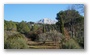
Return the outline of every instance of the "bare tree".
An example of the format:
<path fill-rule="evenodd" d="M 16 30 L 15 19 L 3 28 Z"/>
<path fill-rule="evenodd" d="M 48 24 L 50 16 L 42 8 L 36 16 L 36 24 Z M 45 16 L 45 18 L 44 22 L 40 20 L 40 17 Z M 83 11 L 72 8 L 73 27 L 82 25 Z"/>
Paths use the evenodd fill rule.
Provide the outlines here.
<path fill-rule="evenodd" d="M 71 9 L 76 10 L 80 13 L 84 13 L 84 4 L 73 4 L 69 6 L 68 9 L 73 10 Z"/>

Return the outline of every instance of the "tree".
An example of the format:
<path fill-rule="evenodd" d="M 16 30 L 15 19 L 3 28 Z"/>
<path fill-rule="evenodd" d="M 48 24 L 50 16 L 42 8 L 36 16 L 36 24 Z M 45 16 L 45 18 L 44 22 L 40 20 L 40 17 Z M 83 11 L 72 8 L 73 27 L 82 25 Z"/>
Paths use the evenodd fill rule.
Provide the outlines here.
<path fill-rule="evenodd" d="M 9 21 L 7 24 L 7 30 L 12 30 L 12 21 Z"/>
<path fill-rule="evenodd" d="M 81 18 L 81 16 L 78 11 L 77 11 L 73 9 L 70 10 L 69 8 L 69 10 L 61 11 L 57 14 L 57 18 L 55 18 L 59 21 L 56 23 L 59 27 L 60 26 L 61 33 L 63 29 L 61 28 L 63 27 L 68 28 L 69 31 L 71 31 L 71 37 L 74 37 L 75 31 L 75 24 L 76 24 L 78 23 L 76 22 L 81 23 L 76 20 L 82 20 L 79 18 Z M 64 25 L 61 24 L 65 23 L 64 24 Z M 82 22 L 84 21 L 80 21 Z M 63 21 L 63 22 L 62 23 L 62 21 Z"/>
<path fill-rule="evenodd" d="M 76 10 L 80 13 L 84 13 L 84 4 L 73 4 L 69 6 L 69 9 L 72 10 L 72 9 Z"/>
<path fill-rule="evenodd" d="M 22 33 L 28 33 L 30 30 L 26 22 L 23 21 L 19 23 L 18 26 L 18 31 Z"/>
<path fill-rule="evenodd" d="M 65 15 L 63 11 L 62 11 L 58 13 L 57 14 L 57 18 L 56 18 L 58 21 L 59 26 L 60 24 L 60 31 L 64 36 L 64 23 L 63 19 L 65 16 L 63 15 Z"/>
<path fill-rule="evenodd" d="M 38 29 L 38 25 L 34 24 L 33 29 L 33 31 L 36 31 Z"/>
<path fill-rule="evenodd" d="M 43 33 L 45 33 L 46 32 L 45 25 L 44 23 L 43 25 Z"/>
<path fill-rule="evenodd" d="M 17 28 L 16 24 L 12 21 L 8 21 L 4 20 L 4 29 L 10 31 L 16 31 L 17 29 Z"/>
<path fill-rule="evenodd" d="M 7 22 L 8 21 L 4 20 L 4 30 L 7 30 Z"/>
<path fill-rule="evenodd" d="M 12 26 L 13 26 L 12 30 L 15 31 L 17 30 L 17 27 L 15 23 L 13 21 Z"/>
<path fill-rule="evenodd" d="M 65 26 L 64 27 L 67 27 L 70 26 L 70 31 L 72 31 L 72 37 L 73 37 L 73 31 L 74 31 L 74 27 L 73 26 L 75 24 L 74 20 L 77 18 L 78 18 L 82 15 L 79 14 L 79 12 L 73 9 L 72 10 L 65 10 L 65 11 L 61 11 L 57 14 L 57 18 L 56 19 L 59 21 L 57 23 L 58 25 L 61 25 L 60 22 L 63 21 L 63 22 Z M 61 18 L 63 18 L 61 19 Z M 60 20 L 62 20 L 60 21 Z M 60 14 L 60 15 L 59 15 Z M 63 25 L 62 26 L 63 26 Z M 62 29 L 62 28 L 61 29 Z"/>

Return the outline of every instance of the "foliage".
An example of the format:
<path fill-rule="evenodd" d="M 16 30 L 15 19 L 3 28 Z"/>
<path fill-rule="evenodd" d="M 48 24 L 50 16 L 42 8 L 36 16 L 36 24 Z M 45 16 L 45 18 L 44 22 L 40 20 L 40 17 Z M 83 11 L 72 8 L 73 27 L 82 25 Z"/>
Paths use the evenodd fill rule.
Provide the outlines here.
<path fill-rule="evenodd" d="M 36 31 L 38 29 L 38 25 L 34 24 L 33 29 L 33 31 Z"/>
<path fill-rule="evenodd" d="M 24 33 L 28 33 L 30 30 L 26 22 L 23 21 L 19 23 L 17 27 L 19 32 Z"/>
<path fill-rule="evenodd" d="M 26 39 L 23 34 L 25 34 L 26 37 L 30 38 L 29 40 L 33 42 L 33 41 L 38 44 L 40 42 L 41 44 L 41 42 L 45 43 L 46 42 L 50 42 L 50 41 L 57 44 L 57 43 L 60 44 L 56 46 L 60 46 L 61 49 L 79 49 L 84 48 L 84 17 L 79 14 L 79 12 L 73 9 L 68 10 L 70 9 L 67 10 L 58 12 L 57 15 L 56 19 L 59 21 L 55 24 L 49 24 L 51 25 L 47 24 L 37 24 L 33 22 L 24 22 L 26 21 L 18 22 L 8 21 L 4 20 L 4 31 L 5 29 L 4 36 L 4 48 L 7 49 L 21 49 L 28 48 L 27 43 L 25 39 Z M 64 34 L 68 33 L 67 34 L 67 35 Z M 71 35 L 71 36 L 69 35 L 70 33 Z M 67 37 L 69 36 L 70 38 Z M 20 34 L 21 32 L 22 34 Z"/>
<path fill-rule="evenodd" d="M 8 38 L 4 40 L 4 48 L 7 49 L 24 49 L 28 48 L 25 38 L 22 34 L 13 34 L 15 35 L 8 36 Z"/>
<path fill-rule="evenodd" d="M 42 33 L 38 35 L 40 37 L 38 39 L 40 40 L 37 40 L 43 42 L 48 41 L 52 41 L 57 42 L 55 41 L 59 42 L 64 38 L 62 34 L 54 30 L 49 32 L 43 33 Z"/>
<path fill-rule="evenodd" d="M 56 18 L 60 24 L 59 23 L 60 27 L 60 31 L 64 36 L 64 23 L 63 19 L 65 16 L 64 17 L 64 12 L 62 11 L 58 13 L 57 14 L 57 18 Z"/>
<path fill-rule="evenodd" d="M 43 25 L 43 33 L 45 33 L 46 32 L 45 25 Z"/>
<path fill-rule="evenodd" d="M 59 21 L 55 24 L 59 26 L 60 26 L 60 28 L 61 32 L 60 30 L 61 34 L 63 32 L 64 34 L 63 29 L 66 28 L 67 28 L 68 31 L 72 33 L 68 33 L 71 34 L 71 37 L 75 37 L 76 36 L 76 32 L 79 33 L 83 32 L 84 34 L 84 17 L 79 14 L 79 12 L 73 9 L 71 10 L 60 11 L 57 15 L 57 18 L 55 18 Z M 65 25 L 62 25 L 63 24 Z M 84 36 L 84 35 L 83 34 L 83 36 Z"/>
<path fill-rule="evenodd" d="M 81 48 L 77 42 L 75 40 L 71 39 L 65 42 L 63 42 L 62 49 L 81 49 Z"/>
<path fill-rule="evenodd" d="M 80 36 L 82 37 L 75 37 L 74 39 L 83 49 L 84 47 L 84 37 Z"/>
<path fill-rule="evenodd" d="M 12 31 L 10 30 L 15 31 L 17 30 L 17 27 L 15 23 L 11 21 L 8 21 L 4 20 L 4 30 Z"/>

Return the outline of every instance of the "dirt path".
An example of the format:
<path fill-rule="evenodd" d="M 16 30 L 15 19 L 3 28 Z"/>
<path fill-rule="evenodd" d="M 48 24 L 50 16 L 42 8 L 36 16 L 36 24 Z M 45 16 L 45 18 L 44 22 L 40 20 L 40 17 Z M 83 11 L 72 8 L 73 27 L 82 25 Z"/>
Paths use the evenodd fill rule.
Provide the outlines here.
<path fill-rule="evenodd" d="M 54 42 L 47 42 L 43 44 L 44 43 L 40 42 L 28 41 L 28 45 L 30 46 L 27 46 L 31 49 L 54 49 L 58 48 L 55 44 L 54 46 Z"/>

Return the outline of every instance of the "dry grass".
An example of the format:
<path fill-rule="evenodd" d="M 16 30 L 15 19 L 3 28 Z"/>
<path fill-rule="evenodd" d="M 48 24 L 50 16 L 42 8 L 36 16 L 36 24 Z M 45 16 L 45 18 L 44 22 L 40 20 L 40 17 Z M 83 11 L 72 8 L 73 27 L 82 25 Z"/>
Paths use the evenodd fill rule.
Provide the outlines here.
<path fill-rule="evenodd" d="M 28 45 L 30 46 L 27 46 L 31 49 L 56 49 L 58 46 L 55 45 L 54 42 L 45 42 L 43 45 L 43 42 L 40 42 L 28 41 Z"/>
<path fill-rule="evenodd" d="M 29 48 L 38 49 L 56 49 L 56 46 L 44 46 L 40 45 L 42 46 L 29 46 Z"/>

